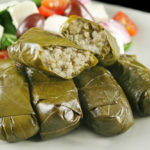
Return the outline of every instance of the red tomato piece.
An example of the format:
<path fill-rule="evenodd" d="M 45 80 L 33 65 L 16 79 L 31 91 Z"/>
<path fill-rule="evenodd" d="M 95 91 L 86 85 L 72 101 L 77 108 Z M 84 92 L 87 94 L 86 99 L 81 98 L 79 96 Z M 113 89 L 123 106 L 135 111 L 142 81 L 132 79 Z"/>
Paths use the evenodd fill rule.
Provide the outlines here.
<path fill-rule="evenodd" d="M 9 56 L 7 50 L 3 50 L 5 51 L 0 51 L 0 60 L 9 58 Z"/>
<path fill-rule="evenodd" d="M 134 36 L 138 31 L 138 29 L 134 22 L 124 13 L 121 11 L 120 11 L 112 18 L 115 20 L 124 25 L 126 29 L 131 36 Z"/>
<path fill-rule="evenodd" d="M 47 17 L 54 15 L 56 13 L 54 11 L 46 7 L 41 5 L 39 8 L 39 13 L 44 16 Z"/>
<path fill-rule="evenodd" d="M 42 6 L 49 8 L 49 9 L 54 11 L 56 14 L 61 14 L 59 15 L 64 14 L 65 8 L 66 8 L 68 3 L 67 0 L 42 0 L 42 4 L 41 2 Z"/>

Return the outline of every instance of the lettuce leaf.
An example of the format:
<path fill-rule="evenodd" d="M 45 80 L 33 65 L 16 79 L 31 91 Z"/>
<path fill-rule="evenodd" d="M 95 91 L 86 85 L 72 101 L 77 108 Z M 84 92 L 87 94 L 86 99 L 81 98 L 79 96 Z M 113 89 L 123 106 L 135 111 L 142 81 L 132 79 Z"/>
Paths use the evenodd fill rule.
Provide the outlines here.
<path fill-rule="evenodd" d="M 6 8 L 5 10 L 1 11 L 0 14 L 0 26 L 1 24 L 4 28 L 4 33 L 0 42 L 0 49 L 3 49 L 1 50 L 7 49 L 7 47 L 13 44 L 17 39 L 16 33 L 16 29 L 12 22 L 11 16 L 10 15 L 8 11 L 7 10 Z"/>
<path fill-rule="evenodd" d="M 5 50 L 3 49 L 7 49 L 7 47 L 13 44 L 17 41 L 17 36 L 13 34 L 5 33 L 4 33 L 2 38 L 1 41 L 1 45 L 0 43 L 1 49 Z"/>
<path fill-rule="evenodd" d="M 131 42 L 127 44 L 124 44 L 124 50 L 126 51 L 134 45 L 135 42 L 136 41 L 132 38 Z"/>
<path fill-rule="evenodd" d="M 0 23 L 4 28 L 4 32 L 7 33 L 14 34 L 15 36 L 16 32 L 16 29 L 12 22 L 11 16 L 10 15 L 8 11 L 3 12 L 0 16 Z"/>

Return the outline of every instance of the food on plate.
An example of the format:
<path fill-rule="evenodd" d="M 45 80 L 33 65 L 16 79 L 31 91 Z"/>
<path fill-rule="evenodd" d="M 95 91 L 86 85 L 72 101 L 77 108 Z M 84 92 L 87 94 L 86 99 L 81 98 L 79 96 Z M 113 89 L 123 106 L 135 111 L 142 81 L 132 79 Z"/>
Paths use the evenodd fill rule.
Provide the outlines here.
<path fill-rule="evenodd" d="M 76 76 L 85 69 L 96 65 L 97 64 L 97 60 L 95 56 L 88 51 L 84 50 L 79 46 L 75 44 L 69 40 L 68 39 L 53 35 L 39 28 L 31 28 L 31 29 L 26 32 L 26 33 L 22 35 L 16 43 L 8 48 L 8 51 L 11 58 L 28 66 L 31 66 L 45 71 L 48 72 L 52 75 L 59 76 L 63 78 L 68 79 L 72 78 Z"/>
<path fill-rule="evenodd" d="M 55 77 L 51 77 L 38 70 L 27 68 L 27 76 L 28 76 L 31 88 L 31 93 L 33 100 L 33 104 L 37 112 L 40 124 L 40 134 L 41 138 L 45 140 L 45 139 L 54 138 L 52 137 L 63 135 L 71 131 L 79 126 L 80 119 L 82 118 L 82 112 L 78 98 L 78 93 L 73 81 L 74 80 L 66 80 L 59 78 Z"/>
<path fill-rule="evenodd" d="M 87 70 L 86 70 L 80 74 L 80 75 L 75 78 L 75 81 L 79 91 L 79 96 L 82 108 L 83 108 L 84 118 L 86 124 L 93 130 L 97 133 L 106 136 L 110 136 L 118 134 L 123 132 L 133 125 L 134 121 L 131 109 L 127 99 L 123 91 L 116 81 L 115 80 L 109 71 L 102 67 L 98 66 L 97 66 Z"/>
<path fill-rule="evenodd" d="M 16 33 L 17 35 L 17 37 L 19 37 L 28 30 L 33 27 L 42 28 L 44 27 L 45 21 L 45 20 L 44 16 L 43 16 L 38 13 L 34 13 L 36 14 L 33 14 L 24 19 L 20 25 L 19 26 Z"/>
<path fill-rule="evenodd" d="M 100 64 L 101 62 L 104 66 L 108 66 L 113 64 L 119 58 L 120 54 L 120 48 L 116 38 L 109 32 L 106 30 L 105 30 L 103 26 L 94 22 L 87 20 L 78 16 L 72 15 L 74 16 L 69 17 L 69 19 L 62 25 L 61 30 L 62 35 L 67 38 L 73 41 L 77 44 L 84 48 L 84 49 L 88 50 L 94 54 L 99 58 Z"/>
<path fill-rule="evenodd" d="M 44 26 L 44 30 L 45 30 L 57 35 L 61 35 L 60 30 L 61 25 L 68 19 L 68 17 L 59 15 L 55 15 L 48 17 L 45 21 Z"/>
<path fill-rule="evenodd" d="M 112 73 L 124 90 L 126 94 L 133 109 L 134 110 L 141 115 L 150 115 L 150 70 L 148 69 L 137 61 L 136 57 L 132 55 L 122 55 L 119 59 L 114 65 L 110 67 L 110 69 L 112 72 Z"/>
<path fill-rule="evenodd" d="M 111 136 L 122 133 L 129 129 L 133 125 L 134 120 L 131 108 L 141 116 L 145 116 L 150 115 L 150 70 L 137 61 L 135 56 L 129 55 L 124 55 L 125 50 L 129 49 L 132 45 L 134 41 L 133 37 L 139 31 L 134 22 L 124 13 L 120 11 L 112 18 L 109 18 L 104 6 L 90 0 L 29 0 L 27 1 L 13 1 L 6 3 L 0 5 L 0 139 L 10 142 L 14 142 L 27 139 L 32 138 L 37 134 L 43 140 L 45 140 L 66 134 L 79 127 L 81 118 L 95 132 L 104 136 Z M 80 103 L 78 97 L 78 90 L 79 91 Z M 129 104 L 126 95 L 129 99 L 131 106 Z M 111 73 L 106 69 L 110 69 Z M 122 88 L 125 90 L 125 95 Z M 83 119 L 82 108 L 84 115 Z"/>
<path fill-rule="evenodd" d="M 65 16 L 70 17 L 71 15 L 75 15 L 80 16 L 84 18 L 88 19 L 92 21 L 94 21 L 94 18 L 93 17 L 83 3 L 78 0 L 70 0 L 69 3 L 66 8 L 64 14 Z"/>
<path fill-rule="evenodd" d="M 0 63 L 0 92 L 1 90 L 0 99 L 0 139 L 5 140 L 9 142 L 14 142 L 27 139 L 33 136 L 38 132 L 39 128 L 35 113 L 32 108 L 30 100 L 29 90 L 28 89 L 28 85 L 22 72 L 16 68 L 15 63 L 15 62 L 9 59 L 5 60 L 1 60 Z"/>
<path fill-rule="evenodd" d="M 8 7 L 8 11 L 12 19 L 12 21 L 14 25 L 16 28 L 17 29 L 22 21 L 28 16 L 35 13 L 38 13 L 38 10 L 34 2 L 30 1 L 26 1 L 22 2 L 16 5 L 9 8 Z"/>
<path fill-rule="evenodd" d="M 136 25 L 124 12 L 120 11 L 112 18 L 115 20 L 124 25 L 126 29 L 131 36 L 134 36 L 138 31 L 138 29 Z"/>

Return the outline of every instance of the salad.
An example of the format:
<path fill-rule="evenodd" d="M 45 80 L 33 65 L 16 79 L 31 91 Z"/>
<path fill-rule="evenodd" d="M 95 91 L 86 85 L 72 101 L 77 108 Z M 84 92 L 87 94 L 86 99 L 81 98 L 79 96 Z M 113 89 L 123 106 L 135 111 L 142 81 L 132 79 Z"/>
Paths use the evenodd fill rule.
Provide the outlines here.
<path fill-rule="evenodd" d="M 72 15 L 76 15 L 98 23 L 102 25 L 110 34 L 115 41 L 119 48 L 122 55 L 126 49 L 127 51 L 134 42 L 134 37 L 138 31 L 138 29 L 134 22 L 123 12 L 119 11 L 115 13 L 113 18 L 110 18 L 105 9 L 103 5 L 98 5 L 97 8 L 94 8 L 95 11 L 93 13 L 93 7 L 91 4 L 91 0 L 31 0 L 29 1 L 22 1 L 24 2 L 13 1 L 1 4 L 0 7 L 0 59 L 4 59 L 9 57 L 7 51 L 7 47 L 13 44 L 17 41 L 19 37 L 29 29 L 33 27 L 43 28 L 45 30 L 50 32 L 54 34 L 60 34 L 60 26 Z"/>

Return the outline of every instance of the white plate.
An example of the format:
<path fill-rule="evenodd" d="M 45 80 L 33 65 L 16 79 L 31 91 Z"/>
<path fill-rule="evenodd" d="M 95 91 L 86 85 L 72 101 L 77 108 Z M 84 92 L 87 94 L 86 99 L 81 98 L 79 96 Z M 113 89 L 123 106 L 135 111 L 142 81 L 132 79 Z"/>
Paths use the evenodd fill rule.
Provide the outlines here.
<path fill-rule="evenodd" d="M 45 149 L 52 150 L 143 150 L 150 150 L 150 117 L 146 117 L 148 118 L 138 118 L 135 120 L 135 124 L 126 132 L 120 135 L 114 137 L 106 138 L 98 135 L 90 131 L 84 127 L 83 126 L 76 130 L 71 133 L 61 137 L 46 141 L 37 142 L 33 141 L 25 141 L 17 143 L 12 144 L 1 141 L 0 142 L 0 150 L 47 150 Z M 132 50 L 128 51 L 128 53 L 137 55 L 139 60 L 145 65 L 149 68 L 150 68 L 149 58 L 150 56 L 150 27 L 149 29 L 150 23 L 150 14 L 148 13 L 143 12 L 118 6 L 109 5 L 105 5 L 108 12 L 113 16 L 117 11 L 121 10 L 128 14 L 134 21 L 137 25 L 139 29 L 139 33 L 136 35 L 135 40 L 135 44 L 132 48 Z M 93 3 L 93 5 L 98 5 L 98 3 Z M 0 0 L 1 3 L 3 1 L 1 0 Z"/>

